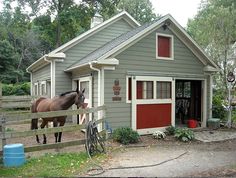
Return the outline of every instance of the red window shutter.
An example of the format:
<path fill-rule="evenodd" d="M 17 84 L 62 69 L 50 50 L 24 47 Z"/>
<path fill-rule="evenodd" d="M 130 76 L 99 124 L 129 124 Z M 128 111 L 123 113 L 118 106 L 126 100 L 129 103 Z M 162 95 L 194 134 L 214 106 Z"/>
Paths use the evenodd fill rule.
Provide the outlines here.
<path fill-rule="evenodd" d="M 137 81 L 137 85 L 136 88 L 137 86 L 136 90 L 137 94 L 137 99 L 142 99 L 143 97 L 143 82 L 141 81 Z"/>
<path fill-rule="evenodd" d="M 166 57 L 170 58 L 171 56 L 171 39 L 170 37 L 158 36 L 158 50 L 157 48 L 158 52 L 158 57 Z"/>
<path fill-rule="evenodd" d="M 131 100 L 132 98 L 132 82 L 131 78 L 132 77 L 128 78 L 128 100 Z"/>

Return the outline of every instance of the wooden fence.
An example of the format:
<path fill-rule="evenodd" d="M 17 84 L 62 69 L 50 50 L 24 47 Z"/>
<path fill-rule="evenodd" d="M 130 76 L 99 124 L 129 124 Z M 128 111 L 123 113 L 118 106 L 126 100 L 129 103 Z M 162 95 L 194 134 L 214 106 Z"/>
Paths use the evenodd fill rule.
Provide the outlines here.
<path fill-rule="evenodd" d="M 28 109 L 28 111 L 31 104 L 32 99 L 35 99 L 36 97 L 28 95 L 20 96 L 3 96 L 2 93 L 2 85 L 0 81 L 0 110 L 5 109 L 14 109 L 18 108 L 23 109 L 21 108 Z"/>
<path fill-rule="evenodd" d="M 36 118 L 52 117 L 61 116 L 66 116 L 84 114 L 95 113 L 93 112 L 103 111 L 103 119 L 98 120 L 97 119 L 96 124 L 102 123 L 104 120 L 106 107 L 104 106 L 98 106 L 100 107 L 84 109 L 58 111 L 44 112 L 39 113 L 21 112 L 15 111 L 17 112 L 2 112 L 0 116 L 0 140 L 2 140 L 2 149 L 0 152 L 2 155 L 2 151 L 5 144 L 6 146 L 6 140 L 11 138 L 15 138 L 38 135 L 47 134 L 58 132 L 69 132 L 83 129 L 85 128 L 85 124 L 79 125 L 76 124 L 67 126 L 51 128 L 47 128 L 35 130 L 19 131 L 6 131 L 6 126 L 9 125 L 29 122 L 31 119 Z M 66 147 L 71 146 L 80 145 L 85 143 L 85 139 L 81 139 L 83 140 L 75 140 L 71 141 L 52 144 L 39 145 L 27 147 L 25 147 L 25 152 L 30 152 L 43 150 L 48 149 L 53 149 Z"/>

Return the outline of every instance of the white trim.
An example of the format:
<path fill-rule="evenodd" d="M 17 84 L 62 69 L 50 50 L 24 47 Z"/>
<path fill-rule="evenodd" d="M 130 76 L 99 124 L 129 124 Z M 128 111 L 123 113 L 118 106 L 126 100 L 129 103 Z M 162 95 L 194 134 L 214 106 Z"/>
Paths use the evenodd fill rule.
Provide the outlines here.
<path fill-rule="evenodd" d="M 208 109 L 207 104 L 207 81 L 206 79 L 202 81 L 202 90 L 203 88 L 202 96 L 202 122 L 201 127 L 206 127 L 207 125 L 206 126 L 207 118 L 207 107 Z"/>
<path fill-rule="evenodd" d="M 37 82 L 35 82 L 33 86 L 34 86 L 33 92 L 34 90 L 33 94 L 34 96 L 38 96 L 39 94 L 39 83 Z M 37 88 L 37 90 L 34 89 Z"/>
<path fill-rule="evenodd" d="M 30 93 L 32 97 L 33 94 L 33 76 L 32 72 L 28 72 L 30 73 L 30 85 L 31 89 L 30 87 Z"/>
<path fill-rule="evenodd" d="M 56 67 L 55 64 L 56 66 L 55 60 L 51 60 L 51 97 L 52 99 L 55 95 L 55 71 Z"/>
<path fill-rule="evenodd" d="M 173 35 L 166 34 L 162 33 L 156 33 L 156 49 L 155 47 L 156 51 L 156 59 L 165 60 L 174 60 L 174 39 Z M 170 38 L 171 47 L 170 52 L 170 54 L 171 52 L 170 57 L 163 57 L 159 56 L 158 51 L 158 36 L 161 36 Z"/>
<path fill-rule="evenodd" d="M 138 133 L 143 134 L 149 134 L 153 131 L 159 129 L 165 128 L 167 127 L 141 129 L 137 129 L 137 104 L 171 104 L 171 125 L 175 125 L 175 80 L 171 77 L 163 77 L 145 76 L 132 76 L 132 89 L 131 112 L 131 125 L 132 129 L 138 131 Z M 152 81 L 154 82 L 153 89 L 154 95 L 152 96 L 156 97 L 156 87 L 155 83 L 158 81 L 162 81 L 171 82 L 171 91 L 172 91 L 171 95 L 171 99 L 155 99 L 157 98 L 149 99 L 136 99 L 136 94 L 137 96 L 136 89 L 136 85 L 137 81 Z M 127 76 L 126 79 L 127 80 L 129 76 Z"/>
<path fill-rule="evenodd" d="M 136 108 L 137 110 L 136 104 L 137 106 L 136 101 L 136 78 L 134 75 L 131 80 L 132 86 L 132 92 L 130 93 L 132 93 L 131 97 L 132 95 L 131 99 L 132 97 L 131 104 L 131 110 L 132 108 L 131 113 L 132 120 L 131 125 L 131 126 L 133 130 L 137 130 L 137 122 L 136 115 L 137 113 Z"/>
<path fill-rule="evenodd" d="M 41 80 L 40 85 L 39 89 L 40 87 L 40 93 L 39 91 L 40 95 L 47 95 L 47 88 L 46 81 L 42 81 Z M 43 87 L 42 89 L 43 86 L 44 84 L 44 91 L 42 91 Z"/>
<path fill-rule="evenodd" d="M 89 82 L 89 98 L 88 105 L 87 107 L 91 108 L 92 106 L 92 76 L 88 76 L 84 77 L 77 77 L 72 79 L 72 90 L 75 90 L 77 86 L 75 85 L 77 85 L 77 81 L 79 82 L 79 86 L 80 86 L 80 82 Z M 76 116 L 74 115 L 73 114 L 72 119 L 75 124 L 77 121 L 77 114 Z M 89 113 L 89 120 L 92 120 L 92 113 Z M 72 105 L 72 109 L 77 109 L 76 105 Z"/>
<path fill-rule="evenodd" d="M 172 84 L 171 82 L 172 86 L 171 84 L 172 88 L 171 87 L 172 93 L 172 95 L 171 93 L 172 99 L 172 107 L 171 112 L 172 110 L 171 117 L 171 125 L 175 127 L 175 115 L 176 101 L 175 91 L 176 93 L 175 89 L 176 91 L 175 86 L 176 81 L 173 77 L 172 79 Z"/>
<path fill-rule="evenodd" d="M 131 103 L 132 97 L 131 95 L 131 100 L 129 100 L 129 77 L 131 80 L 131 86 L 132 84 L 132 76 L 127 75 L 126 78 L 126 103 Z M 132 91 L 131 92 L 132 94 Z"/>
<path fill-rule="evenodd" d="M 209 91 L 210 89 L 209 94 L 209 118 L 212 118 L 212 101 L 213 97 L 212 99 L 213 95 L 213 87 L 212 89 L 213 83 L 213 79 L 212 75 L 209 75 Z"/>

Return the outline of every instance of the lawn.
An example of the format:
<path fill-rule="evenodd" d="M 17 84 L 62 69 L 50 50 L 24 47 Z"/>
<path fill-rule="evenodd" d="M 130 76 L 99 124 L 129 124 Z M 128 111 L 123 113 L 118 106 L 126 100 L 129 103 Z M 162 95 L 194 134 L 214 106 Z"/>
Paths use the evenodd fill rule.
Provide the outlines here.
<path fill-rule="evenodd" d="M 89 157 L 88 159 L 87 153 L 83 152 L 79 152 L 81 153 L 68 153 L 50 154 L 46 154 L 43 156 L 36 158 L 27 159 L 27 161 L 23 166 L 15 168 L 6 168 L 1 165 L 0 166 L 0 177 L 11 177 L 15 176 L 32 177 L 30 176 L 37 177 L 62 177 L 60 176 L 66 177 L 78 175 L 81 170 L 81 167 L 84 167 L 88 161 Z"/>

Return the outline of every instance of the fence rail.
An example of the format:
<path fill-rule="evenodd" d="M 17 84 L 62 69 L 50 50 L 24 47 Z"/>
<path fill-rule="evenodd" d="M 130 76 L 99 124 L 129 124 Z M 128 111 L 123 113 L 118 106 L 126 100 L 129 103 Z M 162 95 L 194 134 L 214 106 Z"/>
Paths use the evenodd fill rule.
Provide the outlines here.
<path fill-rule="evenodd" d="M 27 122 L 31 121 L 31 119 L 36 118 L 52 117 L 73 115 L 86 114 L 92 113 L 100 111 L 104 111 L 103 118 L 96 121 L 96 124 L 101 124 L 104 120 L 106 107 L 104 106 L 98 106 L 100 107 L 93 108 L 81 109 L 73 110 L 69 110 L 55 111 L 38 113 L 22 112 L 2 112 L 0 116 L 0 138 L 2 141 L 2 149 L 0 152 L 1 155 L 2 153 L 3 147 L 6 143 L 6 139 L 14 138 L 18 138 L 22 137 L 39 135 L 52 133 L 59 132 L 69 132 L 79 130 L 85 128 L 85 124 L 80 125 L 76 125 L 74 124 L 61 127 L 49 128 L 39 129 L 35 130 L 19 131 L 6 131 L 6 125 L 9 125 L 18 123 Z M 27 147 L 25 147 L 25 152 L 39 151 L 41 150 L 48 149 L 61 148 L 69 146 L 80 145 L 85 143 L 84 139 L 80 140 L 75 140 L 67 142 L 57 143 L 53 144 L 39 145 Z"/>

